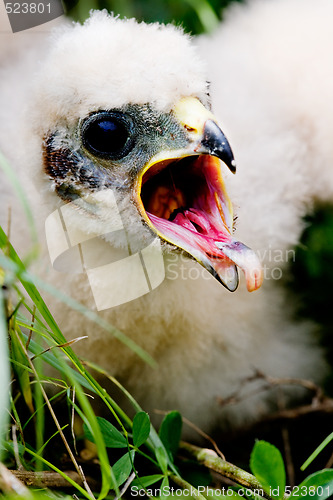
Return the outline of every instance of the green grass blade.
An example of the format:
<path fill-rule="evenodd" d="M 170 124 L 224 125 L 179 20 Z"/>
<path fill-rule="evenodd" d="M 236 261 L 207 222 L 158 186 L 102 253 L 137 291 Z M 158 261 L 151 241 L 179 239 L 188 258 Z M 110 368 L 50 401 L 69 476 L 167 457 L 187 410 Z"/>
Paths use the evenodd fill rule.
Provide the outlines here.
<path fill-rule="evenodd" d="M 192 8 L 195 12 L 201 23 L 204 30 L 209 33 L 210 32 L 217 28 L 220 23 L 220 21 L 213 8 L 210 3 L 206 0 L 185 0 Z"/>
<path fill-rule="evenodd" d="M 327 436 L 325 440 L 318 446 L 310 456 L 304 463 L 301 467 L 301 470 L 304 471 L 313 461 L 329 443 L 332 441 L 333 437 L 333 432 Z"/>
<path fill-rule="evenodd" d="M 4 438 L 5 430 L 8 418 L 7 409 L 9 406 L 9 360 L 7 338 L 8 334 L 7 329 L 7 322 L 5 308 L 5 302 L 2 288 L 0 286 L 0 378 L 1 382 L 0 393 L 0 442 Z"/>

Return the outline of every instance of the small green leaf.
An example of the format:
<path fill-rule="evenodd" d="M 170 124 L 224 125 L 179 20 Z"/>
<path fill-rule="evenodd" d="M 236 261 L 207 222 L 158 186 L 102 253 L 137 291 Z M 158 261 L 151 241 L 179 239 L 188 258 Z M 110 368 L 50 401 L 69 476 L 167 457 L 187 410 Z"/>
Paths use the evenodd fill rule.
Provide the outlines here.
<path fill-rule="evenodd" d="M 138 478 L 133 481 L 132 486 L 144 488 L 146 488 L 150 486 L 163 479 L 165 475 L 159 474 L 154 474 L 156 475 L 151 475 Z"/>
<path fill-rule="evenodd" d="M 141 445 L 145 443 L 149 436 L 150 432 L 150 421 L 149 417 L 147 413 L 143 411 L 136 413 L 133 420 L 133 443 L 136 448 L 140 447 Z"/>
<path fill-rule="evenodd" d="M 281 499 L 284 495 L 286 483 L 286 476 L 284 464 L 280 451 L 273 445 L 264 441 L 257 441 L 251 454 L 250 463 L 250 467 L 252 472 L 260 482 L 267 493 L 274 498 Z"/>
<path fill-rule="evenodd" d="M 182 417 L 178 411 L 170 411 L 164 418 L 162 422 L 160 427 L 159 434 L 160 438 L 166 449 L 171 455 L 172 458 L 174 458 L 178 450 L 181 436 L 182 426 Z"/>
<path fill-rule="evenodd" d="M 322 470 L 308 476 L 300 485 L 295 487 L 292 492 L 290 499 L 299 498 L 303 500 L 324 500 L 333 496 L 333 469 L 325 469 L 327 470 Z"/>
<path fill-rule="evenodd" d="M 170 491 L 169 480 L 167 476 L 165 476 L 161 484 L 161 494 L 159 498 L 161 499 L 168 498 L 169 500 L 170 496 Z"/>
<path fill-rule="evenodd" d="M 111 423 L 105 419 L 101 417 L 97 417 L 98 423 L 105 442 L 105 446 L 109 448 L 127 448 L 127 441 L 124 435 L 115 427 Z M 83 426 L 84 428 L 85 437 L 90 441 L 94 442 L 94 437 L 88 428 L 85 423 Z"/>
<path fill-rule="evenodd" d="M 166 453 L 163 447 L 157 447 L 155 450 L 155 452 L 156 458 L 161 469 L 163 474 L 167 474 L 168 464 L 168 458 L 166 455 Z"/>
<path fill-rule="evenodd" d="M 122 485 L 128 478 L 131 473 L 132 469 L 132 463 L 134 460 L 135 451 L 133 449 L 132 451 L 123 455 L 112 467 L 112 469 L 116 482 L 117 483 L 110 486 L 114 489 Z"/>

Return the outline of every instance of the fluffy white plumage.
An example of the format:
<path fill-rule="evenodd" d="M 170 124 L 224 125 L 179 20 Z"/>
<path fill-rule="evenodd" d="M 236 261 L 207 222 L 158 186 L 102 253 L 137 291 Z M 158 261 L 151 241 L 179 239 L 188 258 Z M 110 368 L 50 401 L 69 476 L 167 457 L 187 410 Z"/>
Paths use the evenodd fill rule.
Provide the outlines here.
<path fill-rule="evenodd" d="M 249 295 L 243 283 L 233 295 L 227 291 L 198 264 L 167 252 L 165 256 L 168 278 L 154 291 L 130 303 L 99 313 L 147 350 L 159 363 L 158 369 L 153 370 L 122 344 L 71 311 L 49 299 L 51 309 L 66 335 L 72 338 L 88 334 L 90 339 L 76 345 L 81 355 L 94 360 L 120 379 L 146 409 L 179 409 L 183 415 L 206 429 L 230 419 L 235 425 L 251 420 L 267 410 L 265 401 L 253 398 L 242 405 L 222 410 L 216 398 L 228 396 L 256 368 L 271 376 L 294 376 L 319 380 L 326 373 L 323 357 L 312 336 L 314 328 L 310 323 L 296 323 L 292 318 L 292 305 L 286 298 L 275 268 L 284 269 L 287 251 L 297 243 L 303 226 L 302 216 L 312 208 L 314 200 L 330 200 L 333 193 L 333 143 L 330 137 L 333 117 L 329 110 L 333 90 L 333 73 L 330 63 L 333 44 L 331 24 L 333 5 L 330 0 L 273 0 L 266 2 L 262 0 L 231 8 L 217 34 L 197 41 L 211 81 L 213 108 L 219 116 L 235 153 L 238 169 L 236 176 L 223 172 L 229 194 L 238 215 L 236 237 L 257 250 L 263 261 L 266 279 L 260 291 Z M 65 27 L 47 42 L 41 34 L 19 36 L 30 40 L 31 49 L 5 58 L 0 78 L 0 146 L 23 180 L 32 201 L 42 240 L 44 219 L 62 203 L 52 188 L 49 178 L 43 173 L 41 146 L 46 133 L 74 126 L 77 120 L 98 109 L 118 107 L 129 102 L 143 104 L 149 102 L 160 111 L 169 111 L 181 97 L 194 95 L 205 99 L 206 73 L 189 38 L 173 27 L 137 25 L 133 20 L 123 22 L 99 12 L 83 26 Z M 51 269 L 45 256 L 42 276 L 90 307 L 94 301 L 85 276 L 62 275 Z M 21 227 L 23 220 L 8 186 L 1 184 L 1 223 L 6 226 L 6 208 L 10 204 L 14 209 L 13 228 Z M 132 205 L 125 199 L 121 209 L 136 237 L 149 238 Z M 20 250 L 26 250 L 26 233 L 23 228 L 12 234 L 13 244 Z M 94 232 L 94 226 L 87 222 L 85 231 Z"/>

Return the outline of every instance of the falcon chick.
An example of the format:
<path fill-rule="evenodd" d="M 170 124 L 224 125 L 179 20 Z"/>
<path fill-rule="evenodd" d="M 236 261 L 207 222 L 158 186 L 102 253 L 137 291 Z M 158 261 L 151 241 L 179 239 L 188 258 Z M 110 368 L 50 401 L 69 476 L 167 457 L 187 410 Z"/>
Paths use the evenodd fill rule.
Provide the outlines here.
<path fill-rule="evenodd" d="M 141 346 L 158 362 L 158 369 L 153 369 L 117 340 L 49 297 L 50 308 L 66 336 L 73 338 L 87 334 L 89 338 L 75 346 L 80 355 L 96 362 L 119 379 L 147 411 L 178 409 L 183 415 L 206 429 L 227 421 L 235 425 L 251 420 L 268 410 L 264 398 L 253 398 L 236 407 L 221 408 L 217 399 L 229 396 L 256 369 L 273 376 L 294 376 L 320 379 L 325 371 L 319 348 L 313 345 L 309 325 L 294 322 L 281 286 L 271 279 L 256 294 L 247 293 L 261 287 L 264 273 L 258 257 L 246 244 L 262 251 L 288 248 L 297 241 L 302 227 L 301 218 L 315 193 L 302 180 L 308 175 L 307 164 L 295 154 L 288 154 L 288 139 L 294 141 L 292 151 L 296 151 L 300 140 L 292 134 L 286 139 L 278 133 L 285 123 L 277 117 L 270 123 L 259 101 L 235 101 L 232 85 L 248 88 L 247 80 L 237 77 L 237 70 L 251 76 L 250 85 L 256 86 L 253 72 L 232 64 L 228 57 L 228 35 L 232 40 L 244 18 L 236 12 L 227 25 L 224 43 L 226 54 L 218 60 L 219 43 L 202 41 L 202 55 L 224 70 L 221 80 L 221 117 L 229 117 L 236 154 L 241 160 L 237 172 L 232 150 L 219 122 L 211 110 L 205 68 L 191 39 L 178 28 L 115 18 L 105 12 L 94 12 L 84 25 L 65 26 L 42 45 L 37 41 L 27 54 L 17 54 L 14 62 L 2 66 L 0 145 L 15 166 L 29 193 L 43 240 L 45 219 L 57 209 L 66 206 L 66 225 L 88 240 L 96 236 L 106 244 L 106 253 L 111 256 L 124 249 L 132 255 L 161 241 L 165 262 L 166 279 L 159 286 L 139 298 L 99 313 Z M 46 263 L 47 251 L 44 241 L 44 259 L 39 272 L 48 280 L 89 307 L 95 307 L 87 274 L 58 273 Z M 270 162 L 279 149 L 274 142 L 276 130 L 277 144 L 283 145 L 285 163 L 272 172 Z M 233 205 L 227 190 L 240 208 L 239 230 L 250 240 L 235 235 Z M 5 225 L 7 205 L 14 202 L 3 184 L 1 222 Z M 11 239 L 18 249 L 27 247 L 23 229 Z M 264 135 L 267 145 L 261 144 L 257 134 L 263 124 L 270 129 Z M 238 267 L 244 272 L 246 284 L 230 295 L 238 286 Z M 275 266 L 264 254 L 265 272 Z M 257 123 L 256 117 L 264 118 L 257 131 L 250 123 Z M 119 216 L 124 231 L 114 231 Z M 238 119 L 231 117 L 233 111 L 229 99 L 234 103 Z M 253 13 L 266 9 L 255 2 Z M 255 23 L 255 15 L 249 10 L 246 15 Z M 246 157 L 253 162 L 246 171 Z M 19 216 L 14 226 L 23 223 Z M 246 127 L 241 123 L 244 114 Z"/>

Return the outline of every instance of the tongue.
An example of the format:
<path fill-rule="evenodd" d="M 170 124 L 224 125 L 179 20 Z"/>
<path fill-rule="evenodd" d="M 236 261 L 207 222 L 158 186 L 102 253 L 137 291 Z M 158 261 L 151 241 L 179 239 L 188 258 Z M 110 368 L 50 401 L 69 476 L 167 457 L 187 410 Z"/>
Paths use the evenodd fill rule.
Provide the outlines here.
<path fill-rule="evenodd" d="M 234 239 L 220 220 L 211 216 L 202 210 L 193 208 L 180 211 L 172 221 L 161 218 L 148 213 L 149 219 L 162 237 L 171 243 L 185 250 L 197 260 L 230 291 L 236 290 L 238 283 L 238 274 L 236 264 L 244 272 L 248 291 L 254 291 L 261 286 L 263 279 L 262 269 L 258 258 L 254 252 L 248 247 Z"/>

